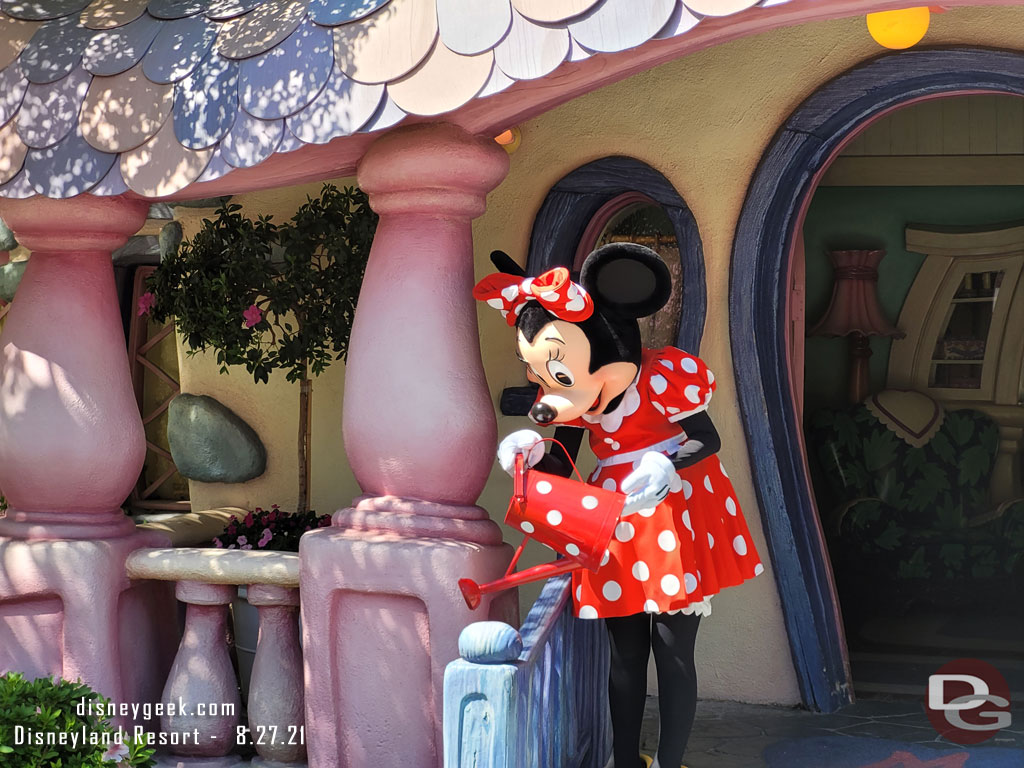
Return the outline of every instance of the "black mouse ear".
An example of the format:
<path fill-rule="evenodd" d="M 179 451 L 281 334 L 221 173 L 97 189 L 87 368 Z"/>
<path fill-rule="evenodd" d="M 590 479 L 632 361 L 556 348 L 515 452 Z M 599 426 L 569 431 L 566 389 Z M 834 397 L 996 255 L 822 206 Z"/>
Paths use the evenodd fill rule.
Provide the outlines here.
<path fill-rule="evenodd" d="M 525 277 L 527 272 L 520 266 L 507 254 L 500 250 L 493 250 L 490 255 L 491 260 L 494 265 L 500 272 L 521 277 Z"/>
<path fill-rule="evenodd" d="M 587 257 L 581 269 L 580 282 L 591 295 L 599 309 L 607 310 L 626 318 L 638 318 L 652 315 L 665 305 L 671 294 L 672 285 L 670 273 L 665 263 L 653 250 L 635 243 L 610 243 L 595 250 Z"/>

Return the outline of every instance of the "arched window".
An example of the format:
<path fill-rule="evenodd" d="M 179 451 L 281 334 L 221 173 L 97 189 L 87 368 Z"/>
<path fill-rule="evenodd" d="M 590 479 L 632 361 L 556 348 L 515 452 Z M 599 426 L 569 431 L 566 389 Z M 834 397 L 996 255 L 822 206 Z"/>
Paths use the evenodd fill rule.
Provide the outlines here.
<path fill-rule="evenodd" d="M 645 347 L 675 346 L 697 355 L 703 331 L 706 311 L 706 290 L 702 244 L 694 217 L 672 184 L 657 170 L 634 158 L 614 156 L 596 160 L 572 171 L 552 187 L 535 219 L 527 265 L 527 273 L 535 275 L 557 266 L 565 266 L 577 272 L 587 254 L 600 245 L 615 241 L 638 242 L 652 248 L 666 261 L 673 276 L 673 292 L 668 304 L 656 315 L 640 322 Z M 535 387 L 509 387 L 502 394 L 501 409 L 505 415 L 524 415 L 534 401 Z"/>
<path fill-rule="evenodd" d="M 667 265 L 672 276 L 673 286 L 671 295 L 665 306 L 655 315 L 639 320 L 644 347 L 657 348 L 677 345 L 684 283 L 679 243 L 671 221 L 664 208 L 646 195 L 639 192 L 627 192 L 614 198 L 600 208 L 591 220 L 580 241 L 572 269 L 578 273 L 588 253 L 599 247 L 614 242 L 633 242 L 647 246 L 660 255 Z"/>
<path fill-rule="evenodd" d="M 615 156 L 591 162 L 569 173 L 552 188 L 539 211 L 532 234 L 527 270 L 532 275 L 561 264 L 578 270 L 585 256 L 598 245 L 617 240 L 639 242 L 657 251 L 667 263 L 673 275 L 673 295 L 665 309 L 646 323 L 644 339 L 646 345 L 655 347 L 670 345 L 698 354 L 706 313 L 706 293 L 702 244 L 694 217 L 677 191 L 661 173 L 635 158 Z"/>

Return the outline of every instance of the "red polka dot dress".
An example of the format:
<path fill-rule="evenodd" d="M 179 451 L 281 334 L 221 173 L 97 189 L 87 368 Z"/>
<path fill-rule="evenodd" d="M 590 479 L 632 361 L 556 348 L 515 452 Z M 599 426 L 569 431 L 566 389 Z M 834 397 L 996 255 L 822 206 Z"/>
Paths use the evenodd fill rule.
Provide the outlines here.
<path fill-rule="evenodd" d="M 668 498 L 653 508 L 641 510 L 620 520 L 598 572 L 581 569 L 573 572 L 573 590 L 576 615 L 580 618 L 601 618 L 646 613 L 687 612 L 710 613 L 709 598 L 727 587 L 734 586 L 764 571 L 731 483 L 717 454 L 676 472 Z M 639 374 L 612 413 L 585 417 L 570 424 L 588 429 L 591 447 L 600 462 L 587 482 L 618 492 L 621 481 L 631 473 L 645 451 L 658 450 L 673 457 L 686 438 L 676 422 L 706 409 L 715 388 L 714 376 L 701 360 L 674 347 L 657 350 L 644 349 Z"/>

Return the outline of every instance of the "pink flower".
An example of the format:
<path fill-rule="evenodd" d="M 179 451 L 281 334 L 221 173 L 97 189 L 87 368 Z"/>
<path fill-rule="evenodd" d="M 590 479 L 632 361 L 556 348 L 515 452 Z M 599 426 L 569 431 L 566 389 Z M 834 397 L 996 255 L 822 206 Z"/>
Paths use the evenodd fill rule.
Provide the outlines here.
<path fill-rule="evenodd" d="M 254 517 L 252 512 L 249 512 L 246 516 L 243 521 L 243 526 L 249 527 L 253 525 Z"/>
<path fill-rule="evenodd" d="M 128 747 L 120 742 L 113 741 L 103 754 L 102 758 L 103 762 L 110 762 L 119 763 L 130 756 L 130 751 Z"/>
<path fill-rule="evenodd" d="M 214 539 L 215 547 L 218 548 L 222 548 L 225 546 L 220 538 L 216 538 Z"/>
<path fill-rule="evenodd" d="M 272 532 L 269 528 L 265 528 L 257 544 L 257 548 L 264 548 L 269 543 L 273 536 Z"/>
<path fill-rule="evenodd" d="M 251 328 L 258 324 L 263 318 L 263 311 L 254 304 L 243 312 L 243 316 L 246 328 Z"/>
<path fill-rule="evenodd" d="M 237 537 L 236 543 L 238 547 L 244 549 L 247 542 L 247 538 L 244 534 Z"/>
<path fill-rule="evenodd" d="M 242 546 L 239 548 L 242 550 L 252 550 L 253 548 L 251 544 L 246 544 Z"/>
<path fill-rule="evenodd" d="M 137 315 L 140 316 L 147 314 L 152 310 L 156 303 L 156 298 L 152 292 L 148 291 L 139 297 L 137 306 L 138 310 Z"/>

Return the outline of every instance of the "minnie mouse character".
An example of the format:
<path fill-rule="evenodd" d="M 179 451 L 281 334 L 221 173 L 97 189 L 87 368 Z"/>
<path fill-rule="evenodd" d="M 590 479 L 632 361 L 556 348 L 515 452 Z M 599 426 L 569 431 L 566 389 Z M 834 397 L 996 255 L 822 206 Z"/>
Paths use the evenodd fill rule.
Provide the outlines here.
<path fill-rule="evenodd" d="M 717 384 L 702 360 L 674 347 L 643 349 L 637 319 L 654 314 L 667 302 L 671 291 L 670 271 L 654 251 L 634 243 L 613 243 L 590 253 L 575 284 L 566 268 L 556 268 L 532 279 L 502 251 L 491 253 L 499 272 L 477 283 L 473 295 L 502 312 L 509 325 L 517 328 L 517 357 L 527 365 L 527 378 L 541 387 L 529 417 L 540 426 L 557 425 L 555 436 L 575 457 L 585 429 L 598 462 L 587 483 L 627 494 L 621 518 L 598 571 L 574 570 L 572 590 L 577 618 L 606 620 L 611 643 L 610 699 L 615 767 L 638 768 L 651 762 L 639 753 L 649 654 L 653 647 L 658 677 L 662 727 L 656 765 L 678 767 L 693 723 L 697 693 L 693 651 L 700 616 L 710 614 L 710 597 L 764 571 L 728 477 L 717 455 L 721 440 L 706 411 Z M 568 477 L 571 457 L 557 447 L 545 455 L 539 433 L 521 429 L 500 441 L 498 463 L 511 474 L 517 453 L 525 454 L 527 466 Z"/>

